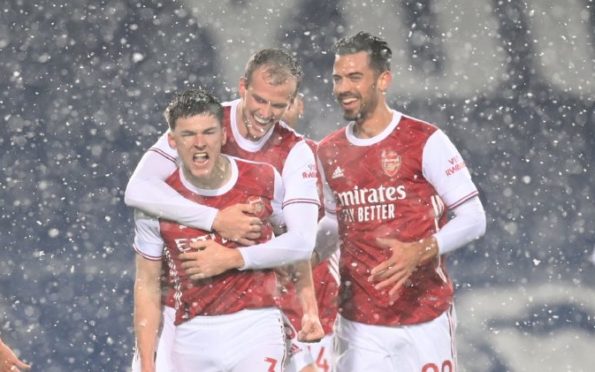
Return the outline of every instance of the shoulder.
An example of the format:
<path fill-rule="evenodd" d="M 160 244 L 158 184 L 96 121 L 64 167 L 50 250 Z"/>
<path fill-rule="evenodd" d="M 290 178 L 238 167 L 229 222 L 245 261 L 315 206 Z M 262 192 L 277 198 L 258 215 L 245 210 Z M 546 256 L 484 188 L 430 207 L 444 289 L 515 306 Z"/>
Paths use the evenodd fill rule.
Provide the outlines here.
<path fill-rule="evenodd" d="M 339 148 L 348 142 L 346 135 L 346 129 L 347 128 L 343 127 L 331 133 L 323 138 L 317 145 L 317 154 L 320 156 L 329 153 L 333 153 L 337 152 Z"/>
<path fill-rule="evenodd" d="M 274 167 L 270 164 L 263 162 L 249 160 L 243 159 L 237 157 L 229 156 L 230 161 L 234 161 L 237 165 L 238 169 L 240 173 L 244 172 L 263 172 L 268 174 L 272 174 L 276 171 Z"/>
<path fill-rule="evenodd" d="M 424 133 L 429 136 L 440 129 L 434 124 L 406 115 L 402 115 L 402 116 L 397 128 L 401 130 L 406 130 L 411 132 Z"/>
<path fill-rule="evenodd" d="M 307 138 L 305 138 L 305 141 L 309 148 L 315 153 L 318 147 L 318 143 L 315 141 L 311 139 Z"/>
<path fill-rule="evenodd" d="M 285 144 L 289 147 L 291 147 L 301 141 L 304 140 L 304 136 L 295 131 L 295 130 L 282 121 L 278 121 L 275 125 L 271 139 L 274 141 L 278 141 Z"/>

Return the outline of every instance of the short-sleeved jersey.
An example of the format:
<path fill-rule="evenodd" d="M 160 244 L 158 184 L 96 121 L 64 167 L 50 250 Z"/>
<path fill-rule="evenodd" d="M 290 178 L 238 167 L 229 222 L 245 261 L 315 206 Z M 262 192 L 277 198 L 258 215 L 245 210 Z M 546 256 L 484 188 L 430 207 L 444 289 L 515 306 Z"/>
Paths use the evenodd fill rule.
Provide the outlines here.
<path fill-rule="evenodd" d="M 180 254 L 191 249 L 189 245 L 191 241 L 212 239 L 232 250 L 238 246 L 215 233 L 183 226 L 176 222 L 160 219 L 157 224 L 141 227 L 137 224 L 137 233 L 135 239 L 135 249 L 146 258 L 156 260 L 164 259 L 167 271 L 168 290 L 165 301 L 166 305 L 173 307 L 176 311 L 175 323 L 178 324 L 199 315 L 218 315 L 232 313 L 249 308 L 275 307 L 276 279 L 273 270 L 231 270 L 217 276 L 197 282 L 191 281 L 181 266 Z M 245 161 L 229 157 L 232 167 L 232 176 L 230 181 L 220 189 L 214 190 L 197 189 L 185 179 L 181 170 L 174 172 L 166 181 L 169 185 L 185 197 L 200 204 L 220 209 L 239 203 L 252 203 L 256 208 L 256 215 L 264 221 L 262 235 L 257 243 L 265 242 L 272 237 L 272 226 L 267 221 L 273 213 L 280 213 L 281 196 L 282 194 L 280 177 L 271 165 Z"/>
<path fill-rule="evenodd" d="M 416 241 L 430 236 L 446 223 L 446 208 L 458 205 L 478 193 L 455 147 L 437 127 L 393 111 L 393 119 L 383 132 L 371 139 L 359 139 L 353 133 L 353 123 L 329 135 L 319 143 L 318 155 L 325 182 L 325 204 L 327 213 L 336 213 L 341 243 L 339 312 L 347 319 L 368 324 L 387 325 L 416 324 L 434 319 L 451 305 L 453 288 L 441 259 L 427 263 L 416 270 L 402 289 L 395 303 L 391 305 L 387 293 L 376 290 L 373 283 L 367 282 L 371 269 L 391 257 L 391 251 L 378 245 L 377 237 L 394 238 L 406 242 Z"/>

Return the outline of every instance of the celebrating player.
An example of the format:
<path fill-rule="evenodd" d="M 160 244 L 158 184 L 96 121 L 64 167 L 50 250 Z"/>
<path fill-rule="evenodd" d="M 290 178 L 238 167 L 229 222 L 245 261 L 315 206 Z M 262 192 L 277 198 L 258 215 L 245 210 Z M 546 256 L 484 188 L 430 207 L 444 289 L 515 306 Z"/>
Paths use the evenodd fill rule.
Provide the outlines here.
<path fill-rule="evenodd" d="M 334 340 L 333 325 L 335 321 L 337 312 L 338 274 L 338 251 L 329 258 L 321 262 L 312 269 L 314 287 L 319 313 L 319 318 L 325 333 L 323 339 L 318 342 L 311 342 L 307 343 L 299 341 L 295 329 L 299 329 L 303 315 L 302 306 L 294 285 L 295 279 L 289 278 L 289 280 L 281 281 L 282 286 L 281 295 L 278 300 L 278 305 L 287 317 L 293 327 L 289 333 L 291 337 L 291 348 L 286 372 L 329 372 L 333 369 L 334 361 Z M 303 117 L 304 107 L 304 98 L 302 94 L 298 93 L 292 104 L 283 116 L 282 120 L 294 129 L 297 124 L 298 120 Z M 309 139 L 305 139 L 314 152 L 317 144 Z M 322 192 L 320 183 L 318 192 Z M 319 210 L 323 213 L 323 207 Z"/>
<path fill-rule="evenodd" d="M 405 115 L 388 107 L 385 94 L 391 83 L 390 63 L 392 52 L 385 41 L 364 32 L 337 42 L 333 73 L 334 93 L 343 111 L 348 126 L 327 136 L 319 143 L 318 156 L 324 183 L 326 216 L 321 220 L 316 253 L 323 257 L 334 249 L 333 237 L 340 237 L 340 275 L 339 314 L 336 330 L 338 346 L 337 371 L 454 371 L 456 360 L 454 348 L 453 286 L 447 274 L 443 259 L 444 255 L 483 235 L 485 231 L 485 214 L 475 186 L 459 152 L 445 134 L 435 126 Z M 446 212 L 455 216 L 449 220 Z"/>
<path fill-rule="evenodd" d="M 245 202 L 218 209 L 210 206 L 193 203 L 182 197 L 163 181 L 176 169 L 177 154 L 169 146 L 166 133 L 144 156 L 130 180 L 126 190 L 126 203 L 152 214 L 207 231 L 215 230 L 222 237 L 248 246 L 234 250 L 222 249 L 208 242 L 192 242 L 192 246 L 198 250 L 180 255 L 185 272 L 189 274 L 191 279 L 199 280 L 236 268 L 244 270 L 274 267 L 302 260 L 308 260 L 314 245 L 319 203 L 316 185 L 317 175 L 313 153 L 302 137 L 279 120 L 293 101 L 301 80 L 301 69 L 293 57 L 279 49 L 264 49 L 253 55 L 246 65 L 245 72 L 239 83 L 240 99 L 224 104 L 224 128 L 227 135 L 227 141 L 222 148 L 223 153 L 245 159 L 265 162 L 274 166 L 281 174 L 285 191 L 283 202 L 283 215 L 287 232 L 263 244 L 251 245 L 261 232 L 262 220 L 249 214 L 253 207 Z M 309 303 L 305 311 L 300 337 L 306 341 L 322 338 L 323 332 L 318 321 L 316 304 L 312 291 L 303 291 L 304 295 L 312 294 L 311 298 L 305 298 L 303 303 Z M 162 343 L 166 344 L 173 326 L 165 320 L 157 356 L 158 365 L 167 352 L 160 353 Z M 311 280 L 311 274 L 300 275 L 301 280 Z M 169 316 L 164 312 L 164 320 Z"/>
<path fill-rule="evenodd" d="M 192 281 L 182 268 L 181 254 L 191 250 L 191 241 L 207 241 L 224 249 L 237 249 L 237 243 L 228 240 L 215 233 L 182 225 L 176 222 L 137 214 L 135 244 L 138 253 L 135 287 L 135 327 L 142 371 L 155 371 L 154 354 L 161 313 L 161 281 L 162 265 L 167 265 L 167 287 L 166 310 L 172 312 L 176 326 L 171 360 L 176 371 L 281 371 L 285 354 L 285 337 L 282 326 L 281 312 L 275 308 L 274 296 L 276 284 L 275 273 L 270 270 L 232 270 L 205 280 Z M 188 200 L 219 208 L 242 202 L 253 204 L 253 214 L 263 221 L 259 243 L 268 240 L 273 236 L 273 228 L 270 221 L 280 221 L 283 190 L 280 174 L 269 164 L 244 161 L 221 154 L 221 147 L 227 139 L 222 126 L 223 108 L 211 95 L 199 90 L 190 90 L 176 97 L 165 110 L 170 130 L 168 141 L 177 151 L 182 164 L 180 170 L 173 173 L 166 182 Z"/>

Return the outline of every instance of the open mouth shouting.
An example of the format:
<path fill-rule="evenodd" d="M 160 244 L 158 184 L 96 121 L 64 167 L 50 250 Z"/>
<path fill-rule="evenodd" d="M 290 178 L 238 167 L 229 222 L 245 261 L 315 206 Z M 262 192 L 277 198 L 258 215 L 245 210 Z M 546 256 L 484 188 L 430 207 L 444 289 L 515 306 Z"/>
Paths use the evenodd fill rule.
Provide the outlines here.
<path fill-rule="evenodd" d="M 199 166 L 203 166 L 207 164 L 210 157 L 209 156 L 207 152 L 204 152 L 200 151 L 202 152 L 197 152 L 193 154 L 192 160 L 194 164 Z"/>

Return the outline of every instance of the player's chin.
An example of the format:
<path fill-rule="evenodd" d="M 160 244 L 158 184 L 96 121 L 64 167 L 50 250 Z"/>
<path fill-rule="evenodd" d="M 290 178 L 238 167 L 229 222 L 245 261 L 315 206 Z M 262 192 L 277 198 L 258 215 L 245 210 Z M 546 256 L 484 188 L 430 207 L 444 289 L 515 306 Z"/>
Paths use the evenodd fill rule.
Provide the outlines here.
<path fill-rule="evenodd" d="M 269 125 L 263 126 L 259 124 L 252 126 L 252 130 L 251 133 L 253 138 L 255 139 L 259 139 L 263 137 L 267 132 L 271 125 Z"/>

